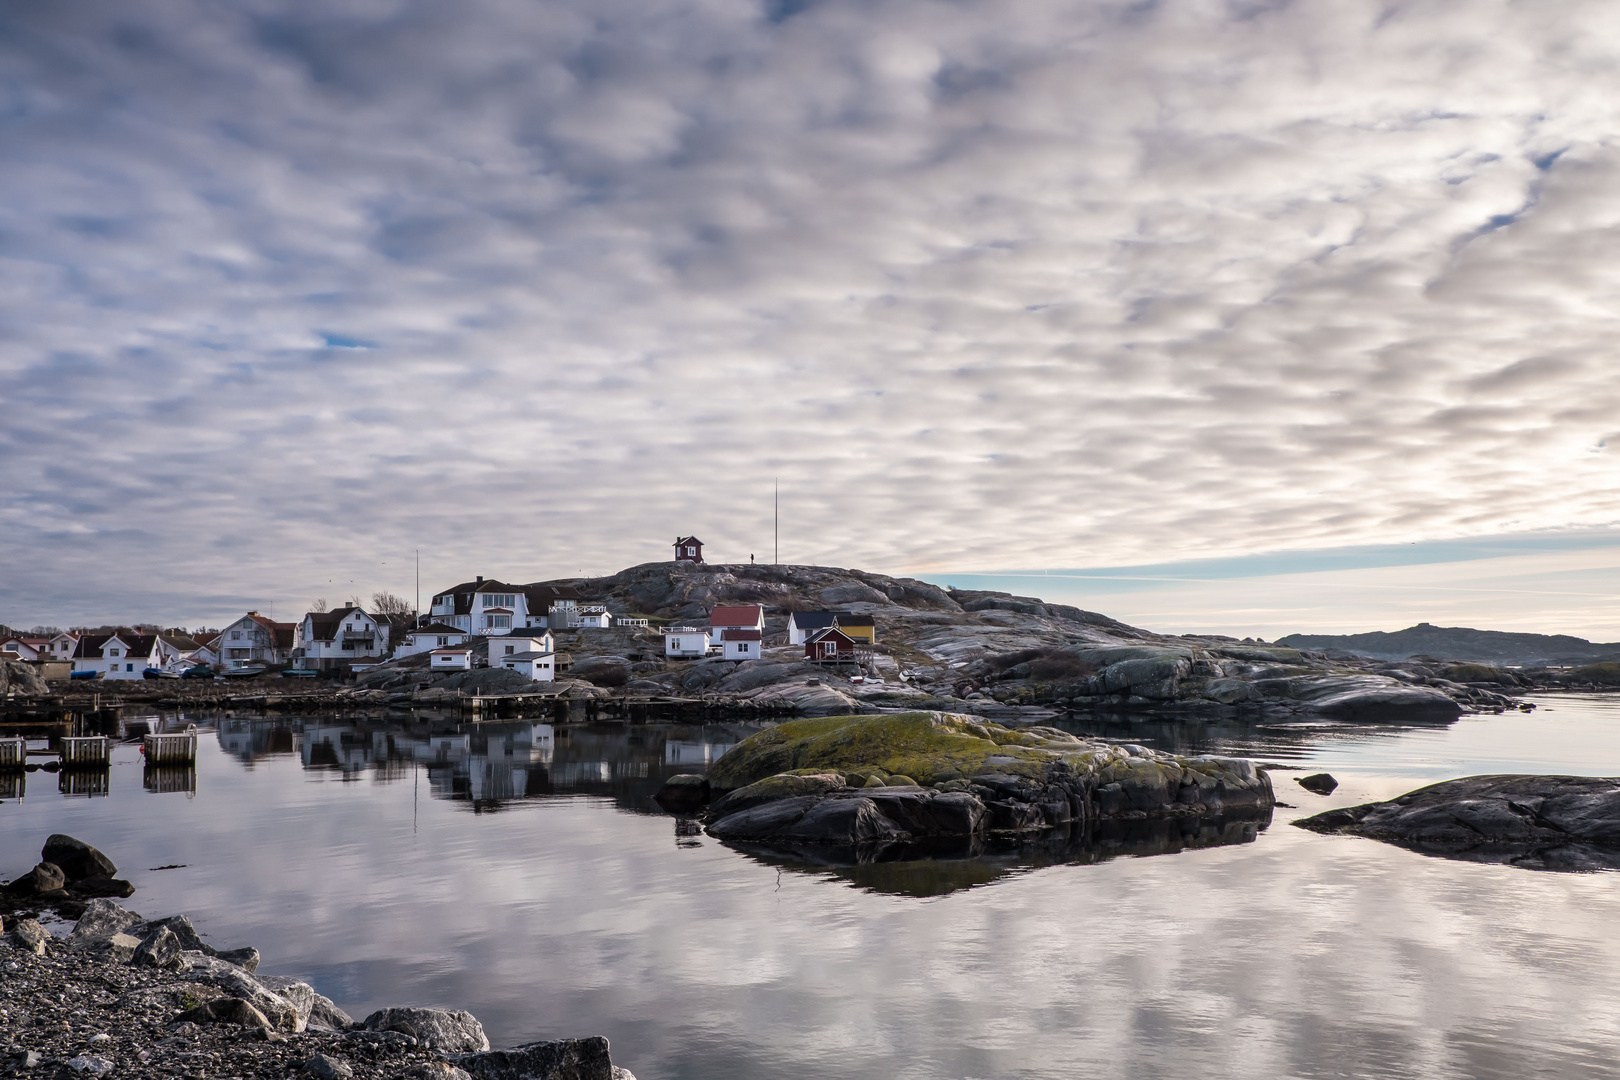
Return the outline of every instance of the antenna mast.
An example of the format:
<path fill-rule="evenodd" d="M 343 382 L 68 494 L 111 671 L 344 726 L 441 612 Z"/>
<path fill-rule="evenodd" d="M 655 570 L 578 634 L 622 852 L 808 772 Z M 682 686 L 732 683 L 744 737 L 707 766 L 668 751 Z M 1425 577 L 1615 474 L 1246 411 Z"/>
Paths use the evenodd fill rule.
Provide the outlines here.
<path fill-rule="evenodd" d="M 774 510 L 773 523 L 773 565 L 779 565 L 779 478 L 774 480 L 775 490 L 773 505 Z"/>
<path fill-rule="evenodd" d="M 420 625 L 420 558 L 419 549 L 415 549 L 415 586 L 416 590 L 415 603 L 413 614 L 416 624 Z"/>

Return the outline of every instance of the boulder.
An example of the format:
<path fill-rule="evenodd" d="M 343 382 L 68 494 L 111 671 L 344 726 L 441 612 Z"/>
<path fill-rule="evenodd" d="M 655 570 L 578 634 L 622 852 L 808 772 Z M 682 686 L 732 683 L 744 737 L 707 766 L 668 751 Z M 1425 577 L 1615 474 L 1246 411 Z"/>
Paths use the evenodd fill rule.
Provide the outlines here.
<path fill-rule="evenodd" d="M 295 1008 L 307 1027 L 308 1022 L 314 1011 L 316 995 L 314 988 L 308 983 L 294 978 L 282 976 L 258 976 L 256 981 L 280 997 Z"/>
<path fill-rule="evenodd" d="M 97 941 L 109 939 L 115 935 L 124 934 L 142 923 L 141 916 L 120 906 L 110 899 L 99 898 L 88 901 L 67 941 L 71 949 L 82 949 Z"/>
<path fill-rule="evenodd" d="M 17 919 L 7 935 L 15 947 L 38 956 L 45 956 L 46 946 L 53 936 L 37 920 L 30 918 Z"/>
<path fill-rule="evenodd" d="M 653 798 L 666 809 L 678 812 L 698 809 L 710 799 L 710 786 L 707 778 L 698 774 L 678 774 L 667 779 Z"/>
<path fill-rule="evenodd" d="M 354 1074 L 353 1068 L 343 1061 L 324 1054 L 316 1054 L 303 1063 L 303 1071 L 320 1080 L 349 1080 Z"/>
<path fill-rule="evenodd" d="M 24 698 L 45 696 L 50 693 L 49 686 L 32 665 L 21 661 L 0 660 L 0 696 L 9 694 Z"/>
<path fill-rule="evenodd" d="M 392 1031 L 410 1035 L 426 1048 L 444 1050 L 451 1053 L 489 1050 L 489 1042 L 479 1021 L 470 1013 L 432 1008 L 386 1008 L 373 1013 L 362 1022 L 364 1030 L 380 1032 Z"/>
<path fill-rule="evenodd" d="M 127 898 L 133 895 L 136 890 L 134 885 L 127 880 L 100 876 L 95 876 L 71 883 L 67 889 L 68 894 L 78 899 L 107 898 Z"/>
<path fill-rule="evenodd" d="M 189 965 L 189 975 L 193 980 L 215 986 L 230 996 L 241 998 L 252 1004 L 264 1015 L 275 1030 L 286 1032 L 299 1032 L 305 1029 L 308 1017 L 297 1009 L 295 1005 L 245 970 L 219 957 L 210 957 L 200 952 L 184 951 L 181 958 Z"/>
<path fill-rule="evenodd" d="M 132 962 L 137 966 L 164 968 L 178 967 L 182 964 L 180 940 L 174 932 L 166 927 L 160 926 L 153 930 L 142 940 L 132 956 Z"/>
<path fill-rule="evenodd" d="M 6 890 L 17 896 L 31 896 L 63 890 L 66 884 L 65 876 L 59 867 L 49 862 L 41 862 L 26 873 L 15 879 L 7 885 Z"/>
<path fill-rule="evenodd" d="M 91 878 L 116 878 L 117 869 L 113 862 L 95 847 L 73 837 L 63 834 L 54 834 L 47 839 L 42 850 L 42 861 L 51 863 L 61 868 L 68 882 L 72 883 Z"/>
<path fill-rule="evenodd" d="M 1533 869 L 1578 870 L 1620 867 L 1620 778 L 1602 778 L 1532 775 L 1499 775 L 1461 778 L 1421 788 L 1391 800 L 1332 810 L 1293 823 L 1311 831 L 1363 836 L 1405 846 L 1426 853 L 1483 862 L 1507 863 Z"/>
<path fill-rule="evenodd" d="M 328 998 L 316 993 L 307 1022 L 308 1027 L 338 1031 L 347 1031 L 354 1027 L 355 1023 L 352 1017 Z"/>
<path fill-rule="evenodd" d="M 1328 773 L 1318 773 L 1303 777 L 1296 778 L 1296 782 L 1307 791 L 1323 796 L 1330 795 L 1338 786 L 1337 780 Z"/>
<path fill-rule="evenodd" d="M 145 924 L 148 932 L 161 927 L 169 929 L 176 937 L 182 950 L 187 951 L 197 951 L 209 956 L 217 955 L 217 950 L 203 941 L 187 915 L 177 915 Z"/>
<path fill-rule="evenodd" d="M 476 1080 L 615 1080 L 615 1069 L 611 1062 L 609 1041 L 599 1037 L 530 1043 L 512 1049 L 460 1055 L 452 1060 Z"/>
<path fill-rule="evenodd" d="M 219 959 L 237 966 L 249 973 L 255 972 L 260 963 L 261 957 L 257 949 L 252 947 L 244 947 L 236 949 L 223 951 L 214 951 L 212 954 Z"/>
<path fill-rule="evenodd" d="M 181 1014 L 178 1020 L 196 1023 L 230 1023 L 245 1027 L 267 1029 L 271 1027 L 271 1020 L 250 1001 L 238 997 L 224 996 L 207 1002 Z"/>
<path fill-rule="evenodd" d="M 838 773 L 798 774 L 784 773 L 769 777 L 744 787 L 729 792 L 711 805 L 711 814 L 717 817 L 734 813 L 765 803 L 787 798 L 808 795 L 822 795 L 846 787 L 845 778 Z"/>

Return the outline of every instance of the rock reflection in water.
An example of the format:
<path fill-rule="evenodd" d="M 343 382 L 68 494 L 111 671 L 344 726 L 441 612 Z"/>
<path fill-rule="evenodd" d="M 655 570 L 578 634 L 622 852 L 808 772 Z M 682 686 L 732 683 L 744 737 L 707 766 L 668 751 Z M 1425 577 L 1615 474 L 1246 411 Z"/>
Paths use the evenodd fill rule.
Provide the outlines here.
<path fill-rule="evenodd" d="M 222 749 L 248 764 L 262 757 L 297 755 L 306 769 L 338 772 L 346 779 L 400 780 L 419 766 L 426 774 L 433 797 L 468 803 L 477 812 L 497 811 L 508 804 L 563 795 L 591 795 L 612 798 L 617 806 L 640 813 L 662 813 L 650 799 L 670 774 L 704 768 L 759 725 L 662 726 L 558 725 L 521 720 L 473 723 L 426 717 L 410 722 L 360 719 L 237 717 L 218 721 L 217 736 Z"/>
<path fill-rule="evenodd" d="M 1169 818 L 1101 823 L 1088 827 L 1065 827 L 1023 837 L 992 836 L 924 844 L 824 845 L 766 845 L 732 842 L 725 844 L 765 863 L 798 873 L 825 874 L 867 891 L 917 897 L 938 896 L 991 883 L 1004 877 L 1050 866 L 1098 864 L 1115 858 L 1174 854 L 1188 850 L 1249 844 L 1268 828 L 1273 818 L 1269 810 L 1257 815 L 1224 815 L 1196 818 Z"/>

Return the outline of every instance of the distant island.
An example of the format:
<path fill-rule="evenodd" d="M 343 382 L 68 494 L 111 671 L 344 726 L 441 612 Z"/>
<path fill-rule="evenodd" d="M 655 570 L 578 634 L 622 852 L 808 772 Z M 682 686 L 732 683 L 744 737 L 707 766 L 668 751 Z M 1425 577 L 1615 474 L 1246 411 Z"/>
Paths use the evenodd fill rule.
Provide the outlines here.
<path fill-rule="evenodd" d="M 1423 656 L 1446 660 L 1515 665 L 1587 664 L 1607 660 L 1620 660 L 1620 643 L 1596 643 L 1574 636 L 1502 632 L 1459 627 L 1441 627 L 1425 622 L 1396 632 L 1373 632 L 1349 635 L 1291 634 L 1276 643 L 1297 649 L 1344 652 L 1383 660 L 1402 660 Z"/>

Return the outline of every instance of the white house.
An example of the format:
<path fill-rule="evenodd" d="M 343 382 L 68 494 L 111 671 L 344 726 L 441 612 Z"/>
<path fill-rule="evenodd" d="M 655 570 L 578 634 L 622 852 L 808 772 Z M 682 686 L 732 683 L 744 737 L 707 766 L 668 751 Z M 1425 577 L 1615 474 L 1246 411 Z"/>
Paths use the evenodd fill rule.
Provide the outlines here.
<path fill-rule="evenodd" d="M 751 660 L 760 658 L 763 640 L 763 635 L 759 630 L 728 628 L 722 632 L 720 640 L 723 658 L 729 660 Z"/>
<path fill-rule="evenodd" d="M 378 660 L 388 656 L 393 625 L 390 618 L 370 615 L 357 606 L 350 605 L 332 611 L 307 613 L 298 627 L 294 666 L 306 670 L 329 670 L 347 668 L 357 661 Z"/>
<path fill-rule="evenodd" d="M 179 654 L 157 634 L 138 634 L 129 630 L 121 629 L 111 634 L 92 634 L 81 637 L 72 660 L 74 672 L 100 671 L 107 680 L 142 680 L 146 667 L 166 668 Z"/>
<path fill-rule="evenodd" d="M 555 681 L 555 654 L 549 651 L 526 651 L 512 654 L 504 654 L 492 660 L 492 664 L 496 664 L 505 669 L 519 672 L 534 681 Z"/>
<path fill-rule="evenodd" d="M 552 653 L 554 649 L 554 639 L 550 630 L 536 629 L 514 631 L 506 636 L 489 640 L 489 658 L 492 666 L 505 657 L 528 652 L 537 652 Z"/>
<path fill-rule="evenodd" d="M 440 623 L 431 623 L 410 631 L 404 635 L 394 653 L 395 659 L 430 651 L 434 649 L 460 645 L 466 642 L 468 635 L 465 631 Z"/>
<path fill-rule="evenodd" d="M 725 631 L 731 629 L 764 631 L 764 608 L 759 605 L 744 605 L 740 606 L 717 606 L 712 609 L 710 619 L 710 632 L 712 637 L 718 640 Z"/>
<path fill-rule="evenodd" d="M 52 637 L 46 647 L 46 659 L 70 660 L 75 653 L 79 635 L 72 632 L 61 632 Z"/>
<path fill-rule="evenodd" d="M 610 628 L 613 624 L 613 618 L 604 605 L 580 605 L 577 609 L 576 626 L 583 628 L 592 628 L 603 629 Z"/>
<path fill-rule="evenodd" d="M 16 636 L 0 640 L 0 653 L 5 653 L 24 661 L 32 661 L 48 655 L 46 651 L 52 639 L 35 636 Z"/>
<path fill-rule="evenodd" d="M 474 581 L 460 584 L 434 595 L 428 616 L 433 621 L 477 635 L 501 635 L 515 629 L 554 626 L 575 625 L 569 620 L 579 598 L 578 591 L 568 586 L 514 585 L 478 576 Z"/>
<path fill-rule="evenodd" d="M 297 624 L 276 622 L 253 610 L 221 631 L 216 648 L 222 665 L 233 669 L 255 664 L 279 667 L 288 661 L 295 646 Z"/>
<path fill-rule="evenodd" d="M 197 664 L 207 665 L 211 667 L 217 667 L 221 661 L 218 650 L 219 636 L 215 635 L 201 640 L 197 648 L 189 654 L 185 654 L 185 658 L 190 660 Z"/>
<path fill-rule="evenodd" d="M 430 670 L 470 670 L 472 666 L 472 649 L 467 646 L 451 647 L 433 649 L 430 654 Z"/>
<path fill-rule="evenodd" d="M 703 657 L 707 655 L 710 645 L 710 632 L 690 627 L 669 627 L 665 633 L 666 657 L 683 658 Z"/>

